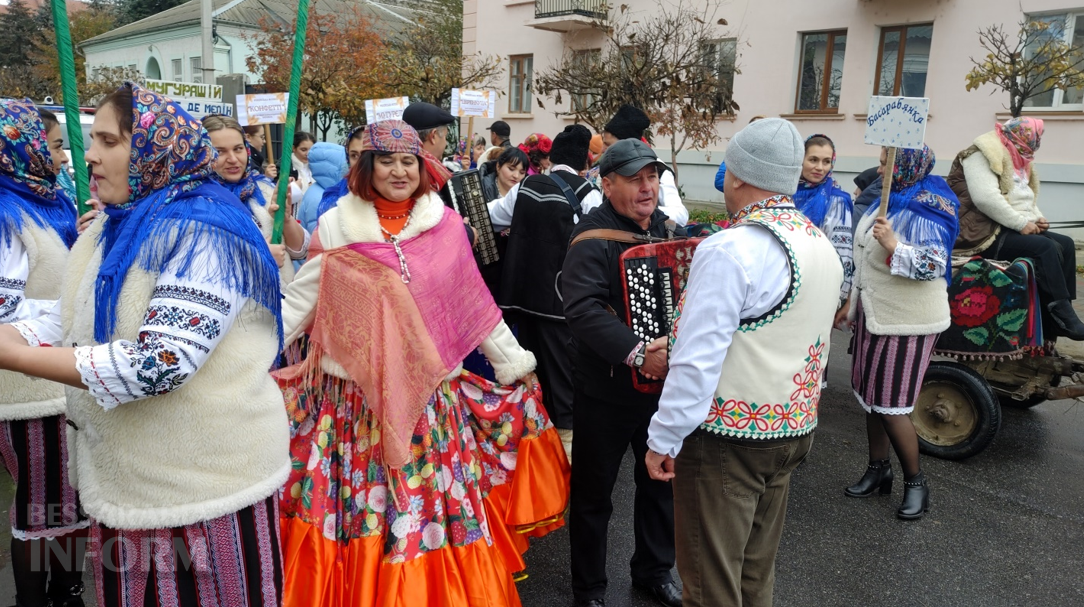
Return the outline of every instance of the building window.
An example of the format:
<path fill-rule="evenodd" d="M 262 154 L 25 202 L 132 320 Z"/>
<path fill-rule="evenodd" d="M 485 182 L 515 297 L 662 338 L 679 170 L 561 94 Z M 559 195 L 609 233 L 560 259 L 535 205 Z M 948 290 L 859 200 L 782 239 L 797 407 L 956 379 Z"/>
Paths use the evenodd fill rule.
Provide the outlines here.
<path fill-rule="evenodd" d="M 715 111 L 721 111 L 726 107 L 726 103 L 733 95 L 737 55 L 737 39 L 731 38 L 711 41 L 704 44 L 701 49 L 702 61 L 706 68 L 717 72 L 718 90 Z"/>
<path fill-rule="evenodd" d="M 531 114 L 531 83 L 533 71 L 533 55 L 510 56 L 510 80 L 509 113 Z"/>
<path fill-rule="evenodd" d="M 1059 37 L 1066 43 L 1077 49 L 1084 49 L 1084 12 L 1076 13 L 1036 16 L 1029 17 L 1034 21 L 1041 21 L 1051 23 L 1050 27 L 1044 34 L 1053 37 Z M 1046 91 L 1025 101 L 1024 106 L 1030 108 L 1054 109 L 1063 110 L 1080 110 L 1084 105 L 1084 89 L 1078 88 L 1066 90 L 1051 88 Z M 1035 51 L 1026 48 L 1025 52 L 1032 56 Z M 1044 40 L 1038 40 L 1035 44 L 1041 44 Z"/>
<path fill-rule="evenodd" d="M 183 59 L 174 59 L 171 61 L 172 65 L 172 70 L 173 80 L 177 82 L 183 82 Z"/>
<path fill-rule="evenodd" d="M 586 73 L 591 66 L 598 65 L 601 59 L 601 49 L 588 49 L 584 50 L 574 50 L 572 57 L 573 63 L 585 73 Z M 594 101 L 594 93 L 590 92 L 583 92 L 571 95 L 572 111 L 583 111 L 590 107 Z"/>
<path fill-rule="evenodd" d="M 201 57 L 190 57 L 190 65 L 192 74 L 192 78 L 191 82 L 196 83 L 202 83 L 203 79 L 202 64 Z"/>
<path fill-rule="evenodd" d="M 889 96 L 924 97 L 933 28 L 932 24 L 882 28 L 881 33 L 874 90 L 874 95 Z"/>
<path fill-rule="evenodd" d="M 831 32 L 808 33 L 802 34 L 802 49 L 799 70 L 796 105 L 796 112 L 809 112 L 836 113 L 838 109 L 847 38 L 846 30 Z"/>

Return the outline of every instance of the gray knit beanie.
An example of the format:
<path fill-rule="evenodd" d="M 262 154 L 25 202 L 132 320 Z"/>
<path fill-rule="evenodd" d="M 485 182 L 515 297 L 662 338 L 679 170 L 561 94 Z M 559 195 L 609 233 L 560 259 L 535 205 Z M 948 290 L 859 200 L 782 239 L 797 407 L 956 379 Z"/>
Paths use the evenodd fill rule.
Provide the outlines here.
<path fill-rule="evenodd" d="M 804 144 L 796 127 L 789 121 L 778 118 L 767 118 L 751 123 L 732 137 L 725 154 L 726 169 L 743 182 L 771 192 L 792 195 L 796 192 L 804 160 Z"/>

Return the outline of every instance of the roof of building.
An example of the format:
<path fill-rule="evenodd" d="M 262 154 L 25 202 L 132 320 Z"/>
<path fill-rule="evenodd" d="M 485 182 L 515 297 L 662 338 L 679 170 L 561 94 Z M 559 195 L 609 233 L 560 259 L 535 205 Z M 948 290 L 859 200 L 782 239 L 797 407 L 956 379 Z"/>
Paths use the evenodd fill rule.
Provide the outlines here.
<path fill-rule="evenodd" d="M 295 22 L 298 0 L 213 0 L 213 20 L 217 23 L 228 23 L 259 30 L 261 19 L 266 19 L 287 27 Z M 425 1 L 417 2 L 387 0 L 380 2 L 372 0 L 322 0 L 313 4 L 320 13 L 346 14 L 351 7 L 356 7 L 376 25 L 395 31 L 414 21 L 413 10 Z M 194 24 L 198 26 L 200 19 L 200 0 L 191 0 L 184 4 L 104 33 L 84 41 L 81 46 L 85 46 L 124 38 L 129 36 Z"/>

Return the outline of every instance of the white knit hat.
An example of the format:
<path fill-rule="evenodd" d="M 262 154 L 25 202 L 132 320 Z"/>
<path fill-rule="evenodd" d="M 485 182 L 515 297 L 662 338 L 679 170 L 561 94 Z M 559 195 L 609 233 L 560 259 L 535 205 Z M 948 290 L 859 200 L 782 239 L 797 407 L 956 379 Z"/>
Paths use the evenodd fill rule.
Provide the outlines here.
<path fill-rule="evenodd" d="M 804 160 L 804 144 L 796 127 L 789 121 L 778 118 L 766 118 L 752 123 L 737 133 L 731 140 L 726 150 L 725 159 L 727 171 L 744 182 L 770 192 L 791 195 L 796 192 Z"/>

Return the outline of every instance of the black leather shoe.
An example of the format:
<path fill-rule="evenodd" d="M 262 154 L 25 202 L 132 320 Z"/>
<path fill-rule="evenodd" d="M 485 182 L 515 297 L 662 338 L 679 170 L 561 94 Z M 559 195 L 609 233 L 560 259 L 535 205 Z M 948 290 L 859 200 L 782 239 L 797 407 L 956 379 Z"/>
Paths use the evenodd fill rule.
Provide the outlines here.
<path fill-rule="evenodd" d="M 604 599 L 592 599 L 584 601 L 574 601 L 574 607 L 604 607 L 605 603 Z"/>
<path fill-rule="evenodd" d="M 888 459 L 869 461 L 867 469 L 862 477 L 855 485 L 845 488 L 845 496 L 858 498 L 870 497 L 876 493 L 883 495 L 890 494 L 894 476 Z"/>
<path fill-rule="evenodd" d="M 919 472 L 915 477 L 904 483 L 904 497 L 897 514 L 898 518 L 905 520 L 916 520 L 922 518 L 925 513 L 929 511 L 929 491 L 924 472 Z"/>
<path fill-rule="evenodd" d="M 1056 301 L 1048 304 L 1047 308 L 1056 324 L 1063 330 L 1065 336 L 1076 341 L 1084 341 L 1084 324 L 1077 315 L 1070 301 L 1066 299 Z"/>
<path fill-rule="evenodd" d="M 655 586 L 647 586 L 634 583 L 633 586 L 650 595 L 660 604 L 666 607 L 681 607 L 682 603 L 682 593 L 673 581 Z"/>

